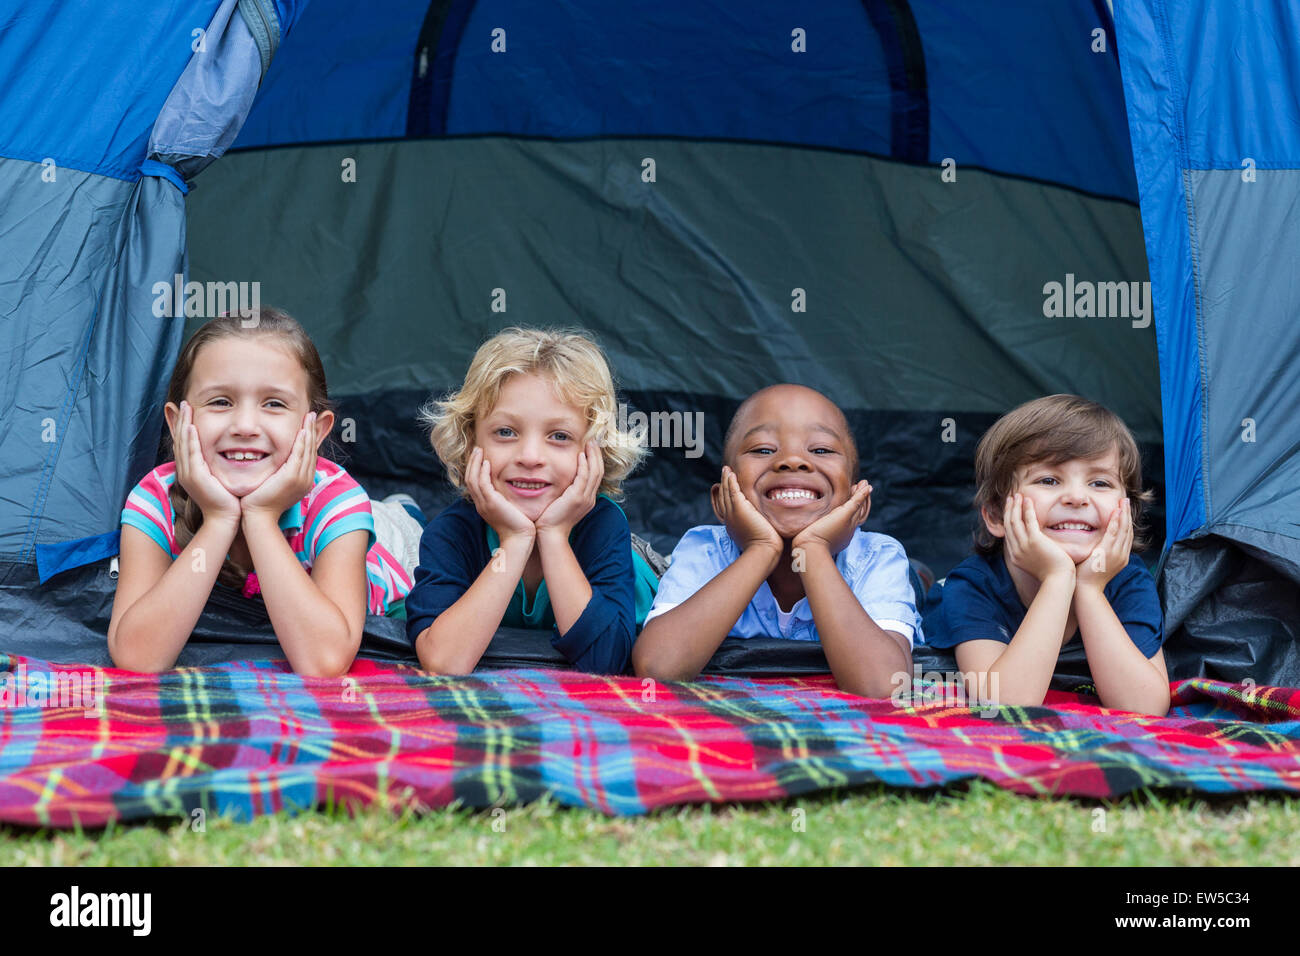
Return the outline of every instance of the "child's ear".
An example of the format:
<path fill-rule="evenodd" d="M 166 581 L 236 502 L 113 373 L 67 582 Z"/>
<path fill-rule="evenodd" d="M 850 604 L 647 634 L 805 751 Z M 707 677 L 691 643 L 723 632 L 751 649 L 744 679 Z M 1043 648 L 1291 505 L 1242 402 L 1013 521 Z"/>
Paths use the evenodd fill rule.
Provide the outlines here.
<path fill-rule="evenodd" d="M 164 408 L 164 415 L 169 431 L 174 437 L 176 428 L 181 418 L 181 414 L 179 406 L 173 403 L 167 402 Z"/>
<path fill-rule="evenodd" d="M 984 522 L 986 528 L 993 537 L 998 538 L 1002 538 L 1006 535 L 1004 524 L 1001 515 L 995 518 L 989 506 L 985 505 L 981 507 L 981 516 Z"/>
<path fill-rule="evenodd" d="M 317 444 L 318 449 L 330 432 L 335 421 L 335 413 L 329 409 L 318 414 L 316 422 Z"/>

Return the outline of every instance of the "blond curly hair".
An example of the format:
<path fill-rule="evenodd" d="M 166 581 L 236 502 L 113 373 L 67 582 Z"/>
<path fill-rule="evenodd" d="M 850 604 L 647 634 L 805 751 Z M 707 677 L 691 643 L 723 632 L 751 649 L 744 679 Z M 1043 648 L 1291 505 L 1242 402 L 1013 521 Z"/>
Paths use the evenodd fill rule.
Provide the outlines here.
<path fill-rule="evenodd" d="M 535 374 L 553 383 L 560 401 L 584 410 L 587 426 L 581 445 L 594 440 L 601 449 L 605 470 L 600 492 L 616 500 L 623 498 L 622 482 L 639 464 L 647 452 L 637 435 L 619 429 L 614 381 L 602 349 L 581 331 L 511 327 L 502 331 L 478 347 L 461 388 L 420 408 L 419 422 L 429 430 L 429 442 L 445 468 L 452 484 L 464 495 L 469 495 L 464 483 L 465 466 L 474 447 L 477 422 L 495 407 L 503 384 L 514 374 Z"/>

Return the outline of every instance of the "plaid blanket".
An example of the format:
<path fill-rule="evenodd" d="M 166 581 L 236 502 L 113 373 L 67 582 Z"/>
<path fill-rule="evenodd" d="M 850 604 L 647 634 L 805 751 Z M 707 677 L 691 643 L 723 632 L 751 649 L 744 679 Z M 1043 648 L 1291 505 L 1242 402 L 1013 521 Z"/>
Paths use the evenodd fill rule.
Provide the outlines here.
<path fill-rule="evenodd" d="M 1191 680 L 1174 685 L 1174 708 L 1163 720 L 1104 710 L 1091 698 L 1054 692 L 1042 708 L 975 708 L 953 700 L 949 688 L 915 682 L 913 699 L 870 701 L 837 691 L 830 678 L 780 679 L 709 678 L 685 685 L 542 670 L 506 670 L 457 679 L 431 676 L 409 667 L 358 661 L 349 675 L 338 680 L 298 678 L 281 662 L 239 662 L 149 676 L 0 655 L 0 822 L 58 827 L 103 825 L 111 820 L 190 815 L 197 808 L 242 819 L 286 809 L 323 805 L 436 808 L 458 801 L 473 808 L 517 804 L 550 796 L 558 803 L 627 816 L 682 802 L 764 801 L 878 781 L 908 789 L 932 787 L 979 776 L 1020 793 L 1111 797 L 1144 787 L 1188 788 L 1205 791 L 1300 790 L 1300 690 Z"/>

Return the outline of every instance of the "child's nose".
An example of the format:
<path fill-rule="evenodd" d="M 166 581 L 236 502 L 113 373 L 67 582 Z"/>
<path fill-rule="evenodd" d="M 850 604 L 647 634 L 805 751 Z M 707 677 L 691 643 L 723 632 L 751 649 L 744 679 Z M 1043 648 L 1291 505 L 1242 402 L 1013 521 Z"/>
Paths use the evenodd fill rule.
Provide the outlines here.
<path fill-rule="evenodd" d="M 258 409 L 254 404 L 243 403 L 237 406 L 233 418 L 233 427 L 239 434 L 250 434 L 259 431 L 259 422 Z"/>
<path fill-rule="evenodd" d="M 806 455 L 796 450 L 780 453 L 775 467 L 779 470 L 801 470 L 812 471 L 812 466 Z"/>
<path fill-rule="evenodd" d="M 543 443 L 540 439 L 532 438 L 526 438 L 517 445 L 520 464 L 537 465 L 543 463 Z"/>
<path fill-rule="evenodd" d="M 1090 491 L 1087 486 L 1066 485 L 1063 489 L 1062 494 L 1063 502 L 1068 504 L 1083 505 L 1088 504 Z"/>

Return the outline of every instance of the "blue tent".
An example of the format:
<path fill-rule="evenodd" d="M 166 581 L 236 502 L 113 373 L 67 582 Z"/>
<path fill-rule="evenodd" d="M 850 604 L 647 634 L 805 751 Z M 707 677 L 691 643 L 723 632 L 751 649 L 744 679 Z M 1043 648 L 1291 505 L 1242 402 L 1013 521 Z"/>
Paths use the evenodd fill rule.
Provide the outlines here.
<path fill-rule="evenodd" d="M 332 394 L 355 427 L 337 453 L 375 496 L 403 489 L 432 510 L 448 493 L 412 418 L 420 400 L 457 382 L 477 342 L 505 324 L 571 324 L 591 329 L 608 349 L 629 407 L 705 422 L 698 446 L 676 434 L 629 486 L 628 517 L 662 549 L 707 514 L 725 420 L 744 395 L 771 381 L 802 381 L 830 393 L 849 413 L 877 499 L 868 527 L 889 532 L 942 574 L 968 548 L 973 444 L 1000 412 L 1037 395 L 1070 390 L 1106 402 L 1133 427 L 1167 509 L 1162 581 L 1170 615 L 1172 672 L 1297 682 L 1294 442 L 1284 422 L 1297 401 L 1291 316 L 1300 291 L 1282 277 L 1294 242 L 1286 230 L 1300 110 L 1293 91 L 1295 5 L 1278 4 L 1248 22 L 1225 2 L 1125 4 L 1116 24 L 1106 3 L 835 1 L 796 11 L 781 3 L 664 2 L 644 13 L 607 0 L 547 3 L 391 1 L 379 15 L 339 1 L 185 0 L 143 17 L 114 3 L 38 3 L 0 17 L 0 241 L 14 252 L 0 260 L 0 352 L 8 357 L 8 409 L 0 436 L 0 602 L 21 611 L 15 649 L 53 658 L 102 655 L 118 516 L 127 490 L 159 457 L 162 393 L 182 338 L 217 308 L 213 301 L 249 286 L 303 320 L 324 356 Z M 1243 309 L 1255 319 L 1243 335 L 1219 317 Z M 1214 63 L 1249 63 L 1226 77 Z"/>

